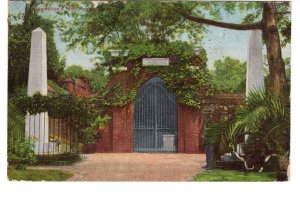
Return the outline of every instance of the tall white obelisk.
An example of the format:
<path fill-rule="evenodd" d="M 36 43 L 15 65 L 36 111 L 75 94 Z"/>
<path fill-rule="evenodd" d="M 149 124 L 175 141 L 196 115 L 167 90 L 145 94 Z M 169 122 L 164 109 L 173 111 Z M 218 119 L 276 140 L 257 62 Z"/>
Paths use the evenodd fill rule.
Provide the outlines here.
<path fill-rule="evenodd" d="M 262 50 L 263 46 L 262 41 L 262 34 L 261 30 L 250 30 L 248 36 L 248 56 L 247 71 L 246 92 L 247 97 L 251 91 L 255 90 L 259 90 L 264 88 L 264 74 L 263 59 Z"/>
<path fill-rule="evenodd" d="M 246 90 L 246 96 L 248 96 L 250 92 L 256 90 L 260 90 L 264 88 L 264 74 L 263 59 L 262 50 L 263 46 L 262 39 L 262 31 L 260 30 L 250 30 L 248 34 L 248 56 L 247 69 Z M 249 135 L 245 135 L 245 140 L 246 144 L 249 139 Z"/>
<path fill-rule="evenodd" d="M 47 61 L 46 38 L 46 33 L 40 28 L 36 28 L 32 33 L 31 41 L 30 60 L 29 69 L 28 84 L 28 88 L 27 92 L 28 96 L 32 96 L 34 94 L 39 92 L 42 95 L 47 95 Z M 48 112 L 43 112 L 45 113 L 41 113 L 34 115 L 30 115 L 28 112 L 26 116 L 25 133 L 25 137 L 30 138 L 35 140 L 35 153 L 42 153 L 48 152 L 49 140 L 49 131 Z"/>

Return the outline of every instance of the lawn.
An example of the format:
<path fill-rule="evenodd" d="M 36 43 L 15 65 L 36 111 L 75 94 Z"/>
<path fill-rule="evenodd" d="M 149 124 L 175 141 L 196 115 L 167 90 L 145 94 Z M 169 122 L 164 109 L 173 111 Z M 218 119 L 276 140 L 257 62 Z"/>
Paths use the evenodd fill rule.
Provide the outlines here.
<path fill-rule="evenodd" d="M 261 181 L 264 182 L 273 181 L 277 181 L 276 174 L 277 173 L 269 172 L 260 172 L 262 173 L 254 172 L 244 172 L 229 170 L 221 170 L 215 169 L 217 170 L 209 170 L 195 176 L 193 180 L 199 182 L 227 182 L 225 181 L 232 182 L 257 182 Z"/>
<path fill-rule="evenodd" d="M 68 179 L 73 176 L 73 174 L 69 172 L 57 170 L 35 170 L 31 169 L 21 170 L 17 170 L 11 167 L 8 167 L 8 176 L 9 180 L 17 180 L 36 181 L 64 181 Z"/>

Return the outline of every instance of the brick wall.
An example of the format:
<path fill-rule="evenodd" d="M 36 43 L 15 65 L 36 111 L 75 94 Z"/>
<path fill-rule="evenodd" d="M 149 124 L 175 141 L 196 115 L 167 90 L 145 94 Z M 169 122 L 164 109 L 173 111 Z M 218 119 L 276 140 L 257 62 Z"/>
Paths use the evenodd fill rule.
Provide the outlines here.
<path fill-rule="evenodd" d="M 111 138 L 110 125 L 112 123 L 108 123 L 103 130 L 102 128 L 101 131 L 99 131 L 101 135 L 99 137 L 99 134 L 96 143 L 90 144 L 85 144 L 83 148 L 85 153 L 94 153 L 96 152 L 101 153 L 108 152 L 112 152 L 111 142 Z"/>
<path fill-rule="evenodd" d="M 112 110 L 112 152 L 133 152 L 133 141 L 134 133 L 133 122 L 134 104 L 133 102 L 123 107 L 113 107 Z"/>
<path fill-rule="evenodd" d="M 178 118 L 178 129 L 177 133 L 178 139 L 178 146 L 177 144 L 178 153 L 185 153 L 185 118 L 186 114 L 185 113 L 184 106 L 182 106 L 178 104 L 177 108 Z"/>
<path fill-rule="evenodd" d="M 198 108 L 189 107 L 178 104 L 178 153 L 199 153 L 200 151 L 201 135 L 203 127 L 203 119 L 200 112 Z"/>
<path fill-rule="evenodd" d="M 105 128 L 100 131 L 101 133 L 100 142 L 99 140 L 96 144 L 96 152 L 110 152 L 112 151 L 111 142 L 111 136 L 110 127 L 110 123 L 108 123 Z"/>
<path fill-rule="evenodd" d="M 64 85 L 65 89 L 69 91 L 71 94 L 80 96 L 85 97 L 90 95 L 91 94 L 89 86 L 88 81 L 86 78 L 82 77 L 74 80 L 72 78 L 68 78 L 64 81 Z"/>
<path fill-rule="evenodd" d="M 93 149 L 97 152 L 133 152 L 134 130 L 134 102 L 122 107 L 113 107 L 111 111 L 112 118 L 111 122 L 107 126 L 102 132 L 101 141 L 93 145 Z M 198 109 L 181 105 L 178 104 L 178 153 L 199 153 L 200 150 L 201 136 L 203 125 L 203 119 Z"/>

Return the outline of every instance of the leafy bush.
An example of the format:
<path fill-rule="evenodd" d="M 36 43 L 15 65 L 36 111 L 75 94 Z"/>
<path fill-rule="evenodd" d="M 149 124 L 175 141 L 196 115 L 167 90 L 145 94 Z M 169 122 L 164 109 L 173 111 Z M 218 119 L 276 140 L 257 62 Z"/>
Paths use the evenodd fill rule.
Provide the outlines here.
<path fill-rule="evenodd" d="M 95 142 L 96 136 L 96 135 L 98 131 L 93 129 L 89 127 L 89 128 L 84 129 L 83 133 L 82 131 L 82 136 L 84 144 L 91 144 Z"/>
<path fill-rule="evenodd" d="M 103 115 L 105 116 L 98 116 L 91 124 L 88 128 L 84 129 L 83 133 L 82 131 L 83 138 L 83 142 L 86 144 L 90 144 L 95 142 L 97 136 L 97 132 L 99 132 L 99 130 L 104 128 L 107 121 L 111 119 L 111 117 L 107 115 Z"/>
<path fill-rule="evenodd" d="M 35 164 L 37 160 L 36 156 L 34 153 L 34 146 L 31 140 L 29 139 L 25 139 L 25 140 L 15 145 L 13 149 L 8 154 L 8 161 L 10 165 L 17 169 L 25 169 L 27 166 Z"/>

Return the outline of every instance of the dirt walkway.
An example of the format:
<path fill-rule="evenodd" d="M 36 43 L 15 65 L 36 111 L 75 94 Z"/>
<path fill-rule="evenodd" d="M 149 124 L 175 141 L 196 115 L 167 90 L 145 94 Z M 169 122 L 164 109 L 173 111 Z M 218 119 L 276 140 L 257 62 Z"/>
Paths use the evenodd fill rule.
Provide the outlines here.
<path fill-rule="evenodd" d="M 205 155 L 199 154 L 157 154 L 135 153 L 99 153 L 97 154 L 90 154 L 86 155 L 87 159 L 84 161 L 71 166 L 39 167 L 36 168 L 49 169 L 59 169 L 73 172 L 75 175 L 68 180 L 71 181 L 188 181 L 195 175 L 201 172 L 201 164 L 205 159 Z"/>

